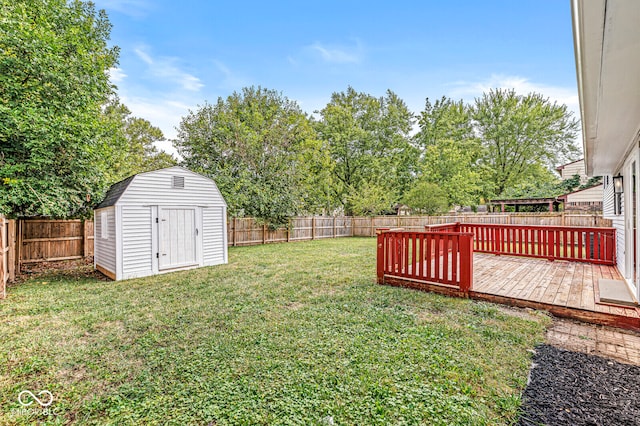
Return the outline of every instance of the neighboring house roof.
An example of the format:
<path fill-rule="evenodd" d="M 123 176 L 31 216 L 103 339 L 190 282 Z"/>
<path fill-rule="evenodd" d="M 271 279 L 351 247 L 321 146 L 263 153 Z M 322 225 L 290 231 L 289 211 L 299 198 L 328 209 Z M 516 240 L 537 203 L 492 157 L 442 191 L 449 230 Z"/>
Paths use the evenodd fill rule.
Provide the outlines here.
<path fill-rule="evenodd" d="M 561 171 L 562 170 L 567 166 L 584 160 L 584 158 L 583 158 L 576 160 L 557 167 L 556 168 L 557 171 Z"/>
<path fill-rule="evenodd" d="M 112 206 L 118 201 L 121 196 L 125 191 L 136 175 L 133 175 L 129 177 L 112 185 L 107 192 L 103 201 L 94 209 L 100 209 Z"/>

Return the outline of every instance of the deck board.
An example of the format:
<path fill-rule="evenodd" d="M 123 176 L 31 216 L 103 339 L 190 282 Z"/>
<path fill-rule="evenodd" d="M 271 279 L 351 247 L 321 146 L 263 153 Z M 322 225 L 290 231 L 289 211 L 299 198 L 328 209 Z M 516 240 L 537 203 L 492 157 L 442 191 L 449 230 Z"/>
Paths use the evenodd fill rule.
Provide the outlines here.
<path fill-rule="evenodd" d="M 597 283 L 600 278 L 615 279 L 622 279 L 616 267 L 612 266 L 531 258 L 507 256 L 497 256 L 492 254 L 474 253 L 474 273 L 472 290 L 470 296 L 477 299 L 518 306 L 549 310 L 554 314 L 602 324 L 615 325 L 640 330 L 640 309 L 636 308 L 597 303 Z M 439 291 L 438 285 L 430 285 L 430 291 Z"/>

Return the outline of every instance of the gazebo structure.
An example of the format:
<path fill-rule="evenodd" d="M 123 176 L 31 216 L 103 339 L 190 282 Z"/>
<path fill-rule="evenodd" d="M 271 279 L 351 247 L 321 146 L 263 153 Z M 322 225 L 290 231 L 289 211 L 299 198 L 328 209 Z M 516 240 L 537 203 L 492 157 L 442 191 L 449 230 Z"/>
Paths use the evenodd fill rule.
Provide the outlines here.
<path fill-rule="evenodd" d="M 533 198 L 511 199 L 494 199 L 489 201 L 491 205 L 500 205 L 500 211 L 505 213 L 505 206 L 514 206 L 516 212 L 520 212 L 520 206 L 536 206 L 547 207 L 549 212 L 558 211 L 560 206 L 563 202 L 558 197 L 553 197 L 549 198 Z"/>

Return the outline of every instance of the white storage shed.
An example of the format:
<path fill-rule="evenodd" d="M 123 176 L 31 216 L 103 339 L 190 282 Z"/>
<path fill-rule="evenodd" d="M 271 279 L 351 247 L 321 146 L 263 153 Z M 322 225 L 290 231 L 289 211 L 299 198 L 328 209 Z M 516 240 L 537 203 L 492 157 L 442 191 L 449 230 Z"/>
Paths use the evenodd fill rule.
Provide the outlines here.
<path fill-rule="evenodd" d="M 146 276 L 178 270 L 227 263 L 227 244 L 226 203 L 213 180 L 184 168 L 176 166 L 135 175 L 111 186 L 102 202 L 94 209 L 94 258 L 95 268 L 112 279 L 119 280 Z"/>

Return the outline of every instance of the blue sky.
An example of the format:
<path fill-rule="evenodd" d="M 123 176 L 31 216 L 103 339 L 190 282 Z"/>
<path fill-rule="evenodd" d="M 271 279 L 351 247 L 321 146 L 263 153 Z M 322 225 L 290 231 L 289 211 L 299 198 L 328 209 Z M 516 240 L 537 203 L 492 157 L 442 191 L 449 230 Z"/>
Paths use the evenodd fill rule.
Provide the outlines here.
<path fill-rule="evenodd" d="M 285 1 L 95 0 L 97 7 L 106 10 L 113 25 L 111 41 L 121 49 L 119 66 L 110 73 L 122 101 L 136 115 L 161 128 L 168 139 L 176 136 L 175 128 L 186 113 L 207 101 L 211 103 L 245 86 L 256 85 L 280 91 L 309 113 L 324 108 L 333 92 L 345 90 L 349 85 L 360 91 L 381 97 L 387 89 L 394 90 L 416 114 L 423 109 L 425 98 L 435 99 L 444 95 L 469 102 L 490 88 L 513 88 L 521 94 L 535 91 L 568 106 L 578 115 L 578 106 L 571 27 L 570 4 L 568 0 L 404 1 L 333 1 L 313 2 Z M 161 148 L 173 152 L 170 143 L 162 143 Z"/>

